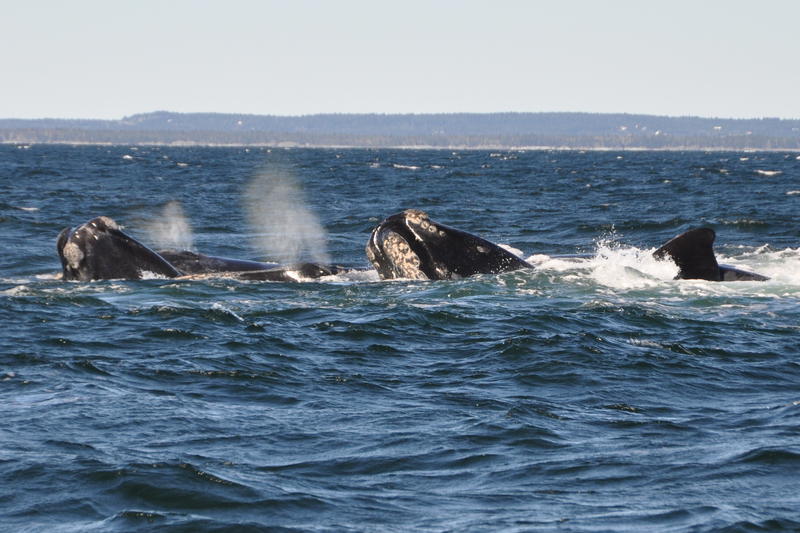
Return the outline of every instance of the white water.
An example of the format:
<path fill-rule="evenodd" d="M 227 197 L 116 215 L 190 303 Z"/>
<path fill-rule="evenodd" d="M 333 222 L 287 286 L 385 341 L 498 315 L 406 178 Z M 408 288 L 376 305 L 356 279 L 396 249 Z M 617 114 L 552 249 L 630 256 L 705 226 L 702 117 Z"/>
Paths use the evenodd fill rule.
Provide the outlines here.
<path fill-rule="evenodd" d="M 578 259 L 554 257 L 538 254 L 526 259 L 536 267 L 536 271 L 552 274 L 562 281 L 582 285 L 589 284 L 597 288 L 620 292 L 652 288 L 659 292 L 665 291 L 677 295 L 718 295 L 722 294 L 770 297 L 800 297 L 800 249 L 771 250 L 767 247 L 741 249 L 741 253 L 728 254 L 716 253 L 719 263 L 768 276 L 770 279 L 764 282 L 712 282 L 701 280 L 674 280 L 679 268 L 669 259 L 657 260 L 652 255 L 655 249 L 642 249 L 601 241 L 591 257 Z"/>

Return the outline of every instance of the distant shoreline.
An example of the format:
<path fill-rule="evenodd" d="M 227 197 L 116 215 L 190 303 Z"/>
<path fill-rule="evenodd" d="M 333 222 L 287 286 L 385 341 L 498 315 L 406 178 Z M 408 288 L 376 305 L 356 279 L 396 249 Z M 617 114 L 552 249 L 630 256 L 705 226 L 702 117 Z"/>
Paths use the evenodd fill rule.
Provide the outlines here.
<path fill-rule="evenodd" d="M 167 146 L 213 146 L 287 148 L 477 150 L 708 151 L 800 151 L 800 120 L 771 118 L 757 119 L 726 119 L 619 114 L 567 113 L 468 113 L 405 115 L 355 114 L 325 114 L 289 117 L 283 116 L 206 113 L 177 113 L 161 111 L 128 116 L 118 120 L 46 119 L 0 119 L 0 144 L 69 144 Z"/>
<path fill-rule="evenodd" d="M 349 150 L 418 150 L 441 151 L 455 150 L 468 151 L 572 151 L 583 152 L 726 152 L 755 153 L 760 152 L 777 153 L 781 152 L 800 153 L 800 147 L 772 148 L 705 147 L 688 146 L 666 147 L 650 147 L 630 146 L 626 147 L 534 146 L 517 146 L 495 145 L 486 146 L 472 145 L 454 145 L 450 146 L 432 145 L 382 145 L 378 146 L 358 145 L 339 145 L 276 143 L 214 143 L 192 142 L 111 142 L 35 141 L 28 142 L 0 140 L 0 145 L 19 146 L 51 145 L 58 146 L 159 147 L 182 148 L 247 148 L 292 149 Z"/>

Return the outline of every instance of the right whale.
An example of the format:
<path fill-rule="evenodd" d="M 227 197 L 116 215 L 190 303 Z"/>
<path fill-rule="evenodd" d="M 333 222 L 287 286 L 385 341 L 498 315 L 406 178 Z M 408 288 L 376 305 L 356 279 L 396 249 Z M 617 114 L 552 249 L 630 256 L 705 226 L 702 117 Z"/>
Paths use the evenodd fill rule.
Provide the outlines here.
<path fill-rule="evenodd" d="M 432 221 L 426 212 L 415 209 L 409 209 L 388 217 L 373 229 L 366 247 L 366 255 L 383 280 L 400 278 L 426 280 L 458 279 L 478 274 L 493 274 L 525 268 L 533 268 L 530 264 L 510 252 L 491 242 L 461 230 Z"/>
<path fill-rule="evenodd" d="M 713 249 L 713 245 L 716 235 L 713 229 L 707 228 L 693 228 L 675 237 L 656 250 L 653 254 L 658 260 L 670 257 L 680 269 L 675 279 L 699 279 L 711 281 L 765 281 L 770 278 L 763 275 L 743 270 L 727 265 L 720 265 L 717 261 Z"/>
<path fill-rule="evenodd" d="M 110 217 L 98 216 L 75 228 L 64 228 L 58 236 L 56 246 L 62 265 L 62 279 L 80 281 L 108 280 L 113 279 L 136 280 L 151 277 L 171 278 L 225 277 L 257 281 L 297 281 L 298 277 L 315 279 L 342 271 L 341 267 L 306 262 L 287 265 L 235 259 L 213 256 L 186 251 L 163 250 L 155 251 L 123 232 L 121 226 Z"/>
<path fill-rule="evenodd" d="M 457 279 L 478 274 L 493 274 L 534 267 L 527 262 L 496 244 L 464 231 L 447 226 L 431 220 L 427 213 L 413 208 L 387 217 L 373 229 L 366 247 L 367 256 L 382 279 L 402 278 L 428 280 Z M 654 252 L 656 259 L 671 258 L 680 269 L 676 279 L 700 279 L 712 281 L 767 281 L 766 276 L 718 264 L 713 251 L 715 232 L 709 228 L 696 228 L 676 236 Z M 592 256 L 581 254 L 561 257 L 584 258 Z"/>

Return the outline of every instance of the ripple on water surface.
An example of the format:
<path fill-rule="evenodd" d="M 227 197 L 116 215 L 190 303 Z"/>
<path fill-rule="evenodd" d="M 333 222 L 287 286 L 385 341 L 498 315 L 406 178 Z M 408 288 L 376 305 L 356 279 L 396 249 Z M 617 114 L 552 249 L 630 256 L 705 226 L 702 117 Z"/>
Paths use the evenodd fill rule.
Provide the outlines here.
<path fill-rule="evenodd" d="M 800 420 L 800 367 L 797 348 L 800 255 L 795 227 L 797 160 L 784 154 L 615 153 L 524 151 L 267 150 L 224 148 L 3 146 L 0 216 L 7 250 L 0 287 L 0 405 L 4 421 L 0 447 L 0 521 L 8 530 L 55 531 L 404 531 L 408 530 L 675 531 L 792 531 L 800 528 L 795 473 L 800 452 L 795 443 Z M 250 238 L 270 228 L 247 228 L 241 193 L 271 157 L 292 168 L 311 209 L 328 232 L 333 261 L 366 268 L 363 245 L 376 221 L 403 208 L 426 209 L 432 218 L 503 243 L 529 257 L 537 269 L 444 282 L 379 281 L 375 272 L 357 272 L 301 283 L 163 280 L 61 283 L 53 241 L 61 228 L 103 214 L 117 218 L 145 241 L 144 223 L 179 200 L 199 251 L 260 259 Z M 696 224 L 715 228 L 719 261 L 766 274 L 770 281 L 729 284 L 674 280 L 675 266 L 652 258 L 654 248 Z M 683 199 L 666 207 L 652 199 L 677 196 Z M 560 259 L 562 253 L 587 253 L 586 258 Z M 781 172 L 758 180 L 757 169 Z"/>

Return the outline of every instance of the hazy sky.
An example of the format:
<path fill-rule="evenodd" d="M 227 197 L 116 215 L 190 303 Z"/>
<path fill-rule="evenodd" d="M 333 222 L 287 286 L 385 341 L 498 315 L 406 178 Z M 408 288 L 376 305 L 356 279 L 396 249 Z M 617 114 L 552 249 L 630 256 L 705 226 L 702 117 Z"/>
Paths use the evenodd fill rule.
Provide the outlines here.
<path fill-rule="evenodd" d="M 159 110 L 294 115 L 327 112 L 425 113 L 430 112 L 559 111 L 617 112 L 725 117 L 800 117 L 800 0 L 645 0 L 439 1 L 183 0 L 0 0 L 0 117 L 120 118 L 135 113 Z"/>

